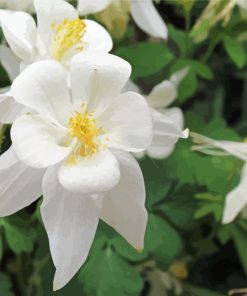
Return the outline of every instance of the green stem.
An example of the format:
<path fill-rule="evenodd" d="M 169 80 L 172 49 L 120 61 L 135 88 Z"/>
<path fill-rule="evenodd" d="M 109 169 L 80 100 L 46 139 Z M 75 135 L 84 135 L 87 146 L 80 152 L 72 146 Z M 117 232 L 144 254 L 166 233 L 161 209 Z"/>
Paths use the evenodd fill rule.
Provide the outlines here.
<path fill-rule="evenodd" d="M 185 23 L 186 37 L 187 35 L 186 42 L 186 46 L 185 57 L 188 57 L 189 55 L 189 48 L 190 40 L 189 36 L 191 25 L 191 15 L 189 10 L 188 12 L 185 8 L 184 10 L 185 16 Z"/>
<path fill-rule="evenodd" d="M 46 265 L 48 263 L 50 256 L 48 253 L 43 259 L 34 262 L 34 271 L 32 275 L 29 280 L 29 284 L 27 292 L 27 296 L 39 295 L 43 295 L 41 291 L 40 282 L 41 282 L 40 273 Z"/>
<path fill-rule="evenodd" d="M 219 38 L 216 38 L 215 40 L 211 42 L 206 52 L 202 58 L 202 62 L 204 62 L 204 63 L 209 59 L 213 52 L 215 48 L 219 41 Z"/>

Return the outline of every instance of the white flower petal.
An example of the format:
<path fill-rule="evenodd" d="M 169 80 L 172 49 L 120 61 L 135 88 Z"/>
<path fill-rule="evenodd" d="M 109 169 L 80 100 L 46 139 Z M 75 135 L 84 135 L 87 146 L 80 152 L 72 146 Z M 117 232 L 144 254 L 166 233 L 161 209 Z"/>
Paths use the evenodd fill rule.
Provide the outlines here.
<path fill-rule="evenodd" d="M 170 156 L 173 152 L 175 148 L 175 145 L 165 146 L 156 146 L 152 145 L 151 147 L 147 149 L 147 155 L 152 158 L 157 159 L 164 159 Z"/>
<path fill-rule="evenodd" d="M 152 139 L 153 130 L 152 129 L 152 120 L 149 108 L 144 98 L 140 95 L 136 93 L 130 92 L 122 94 L 118 97 L 115 100 L 108 108 L 100 117 L 99 120 L 104 128 L 107 132 L 107 137 L 110 139 L 109 146 L 113 148 L 121 149 L 133 152 L 138 152 L 143 150 L 150 146 Z"/>
<path fill-rule="evenodd" d="M 117 161 L 114 155 L 108 150 L 104 150 L 90 157 L 77 157 L 75 164 L 65 163 L 61 166 L 59 173 L 59 180 L 63 187 L 69 191 L 74 193 L 89 194 L 102 193 L 107 191 L 115 186 L 118 182 L 120 177 L 119 166 Z"/>
<path fill-rule="evenodd" d="M 48 50 L 50 46 L 53 34 L 53 30 L 52 26 L 63 22 L 65 19 L 72 20 L 78 17 L 78 14 L 75 8 L 70 4 L 62 0 L 34 0 L 34 4 L 37 15 L 38 27 L 38 31 L 42 39 Z"/>
<path fill-rule="evenodd" d="M 15 11 L 6 9 L 5 7 L 4 10 L 2 6 L 0 9 L 0 24 L 1 26 L 1 22 L 2 18 L 6 16 L 6 15 L 10 15 L 14 13 L 15 13 Z"/>
<path fill-rule="evenodd" d="M 109 5 L 112 0 L 99 0 L 95 1 L 89 0 L 78 0 L 78 10 L 79 14 L 84 15 L 91 14 L 99 12 L 103 10 Z"/>
<path fill-rule="evenodd" d="M 159 134 L 154 132 L 153 142 L 152 143 L 151 147 L 147 148 L 150 149 L 152 147 L 169 147 L 174 146 L 177 142 L 179 138 L 178 136 L 174 136 L 163 134 Z"/>
<path fill-rule="evenodd" d="M 216 147 L 223 150 L 224 151 L 228 152 L 229 154 L 234 156 L 246 162 L 247 162 L 247 143 L 238 142 L 230 141 L 218 141 L 207 138 L 205 138 L 209 140 L 210 144 L 212 144 L 213 147 Z"/>
<path fill-rule="evenodd" d="M 247 162 L 247 143 L 241 142 L 229 141 L 215 140 L 207 137 L 203 135 L 197 133 L 191 132 L 190 135 L 193 139 L 193 141 L 198 145 L 194 145 L 193 148 L 194 151 L 199 151 L 203 152 L 207 154 L 209 152 L 211 155 L 216 153 L 218 155 L 232 155 L 244 161 L 245 162 Z M 219 148 L 218 152 L 215 148 Z"/>
<path fill-rule="evenodd" d="M 1 63 L 5 69 L 8 75 L 10 80 L 12 81 L 19 75 L 20 71 L 20 59 L 15 55 L 11 49 L 6 46 L 2 45 L 0 47 L 0 59 Z"/>
<path fill-rule="evenodd" d="M 243 9 L 247 11 L 247 1 L 245 0 L 237 0 L 237 4 Z"/>
<path fill-rule="evenodd" d="M 16 212 L 29 205 L 42 195 L 42 191 L 41 187 L 42 179 L 44 171 L 30 168 L 20 162 L 16 157 L 13 152 L 12 147 L 6 152 L 0 156 L 0 180 L 1 178 L 0 187 L 0 215 L 1 217 L 10 215 Z"/>
<path fill-rule="evenodd" d="M 176 124 L 179 129 L 182 130 L 184 127 L 184 117 L 183 113 L 181 109 L 177 107 L 172 107 L 174 108 L 165 109 L 167 108 L 162 109 L 158 109 L 158 111 L 168 118 L 171 121 L 175 124 Z"/>
<path fill-rule="evenodd" d="M 166 80 L 161 83 L 155 86 L 151 92 L 147 97 L 147 101 L 150 107 L 155 108 L 161 108 L 169 106 L 176 98 L 177 96 L 177 90 L 175 84 L 168 80 Z"/>
<path fill-rule="evenodd" d="M 125 86 L 123 90 L 123 92 L 127 92 L 129 91 L 139 93 L 142 91 L 140 89 L 133 81 L 129 80 L 128 81 Z"/>
<path fill-rule="evenodd" d="M 162 113 L 152 109 L 152 116 L 154 124 L 154 134 L 158 135 L 162 135 L 171 137 L 180 138 L 185 138 L 185 135 L 186 136 L 182 130 L 183 128 L 183 116 L 182 111 L 178 108 L 170 108 L 172 109 L 159 110 L 163 112 Z"/>
<path fill-rule="evenodd" d="M 8 93 L 0 95 L 0 123 L 6 124 L 10 124 L 13 122 L 20 116 L 23 109 L 23 106 L 19 104 L 15 101 L 11 95 L 11 93 Z"/>
<path fill-rule="evenodd" d="M 237 216 L 241 211 L 247 204 L 246 195 L 247 189 L 247 185 L 243 186 L 243 185 L 236 188 L 227 195 L 226 199 L 225 206 L 222 223 L 224 224 L 231 223 Z"/>
<path fill-rule="evenodd" d="M 55 164 L 66 158 L 71 152 L 73 148 L 73 143 L 68 147 L 66 142 L 67 138 L 67 130 L 56 126 L 40 116 L 41 115 L 25 115 L 16 120 L 13 125 L 11 131 L 11 137 L 13 145 L 14 150 L 18 158 L 27 165 L 36 168 L 44 168 Z"/>
<path fill-rule="evenodd" d="M 79 54 L 72 59 L 71 68 L 71 81 L 73 97 L 74 100 L 81 100 L 89 103 L 89 108 L 94 109 L 105 108 L 121 91 L 131 74 L 131 67 L 129 63 L 118 57 L 110 54 L 92 51 Z"/>
<path fill-rule="evenodd" d="M 52 256 L 56 268 L 56 272 L 54 280 L 54 290 L 57 290 L 66 285 L 79 269 L 86 259 L 93 241 L 98 224 L 100 208 L 98 208 L 90 197 L 79 194 L 73 194 L 65 190 L 60 184 L 57 178 L 58 173 L 57 168 L 49 168 L 46 173 L 43 182 L 43 192 L 44 200 L 41 206 L 41 214 L 49 239 L 49 243 Z"/>
<path fill-rule="evenodd" d="M 90 20 L 84 20 L 84 21 L 86 25 L 86 29 L 85 33 L 83 37 L 83 40 L 86 44 L 86 49 L 89 50 L 99 51 L 104 53 L 110 52 L 113 46 L 113 42 L 111 37 L 109 33 L 100 25 L 94 21 Z"/>
<path fill-rule="evenodd" d="M 185 78 L 189 71 L 189 67 L 185 67 L 187 68 L 184 68 L 174 73 L 171 77 L 170 81 L 174 83 L 176 87 L 177 86 L 178 87 L 182 80 Z"/>
<path fill-rule="evenodd" d="M 154 37 L 165 39 L 167 39 L 168 32 L 167 29 L 165 22 L 163 21 L 161 17 L 158 13 L 154 5 L 152 0 L 131 0 L 131 14 L 134 20 L 139 27 L 145 32 L 151 36 Z"/>
<path fill-rule="evenodd" d="M 152 144 L 147 150 L 147 155 L 153 158 L 158 159 L 162 159 L 167 157 L 175 150 L 175 145 L 179 138 L 187 138 L 188 136 L 187 131 L 182 131 L 183 127 L 183 116 L 182 111 L 178 108 L 173 108 L 169 109 L 162 109 L 162 113 L 154 110 L 152 112 L 154 124 L 154 135 L 153 139 Z"/>
<path fill-rule="evenodd" d="M 136 159 L 143 159 L 141 158 L 145 157 L 146 154 L 145 151 L 141 151 L 139 152 L 135 152 L 131 153 L 135 156 Z"/>
<path fill-rule="evenodd" d="M 6 9 L 14 10 L 19 11 L 25 11 L 31 13 L 33 13 L 34 9 L 33 8 L 33 0 L 0 0 L 0 7 Z"/>
<path fill-rule="evenodd" d="M 54 121 L 66 125 L 70 113 L 70 96 L 67 81 L 67 73 L 63 66 L 54 61 L 41 61 L 33 64 L 26 68 L 14 81 L 11 88 L 11 92 L 16 101 L 32 109 Z"/>
<path fill-rule="evenodd" d="M 137 162 L 131 154 L 124 152 L 114 152 L 120 164 L 120 169 L 121 177 L 119 183 L 109 192 L 108 192 L 103 200 L 103 207 L 101 215 L 101 219 L 111 226 L 117 231 L 135 248 L 139 250 L 143 249 L 144 237 L 147 221 L 147 212 L 144 205 L 146 196 L 144 182 L 142 172 Z"/>
<path fill-rule="evenodd" d="M 225 202 L 225 206 L 224 210 L 222 223 L 227 224 L 227 223 L 231 223 L 244 208 L 247 204 L 247 164 L 245 164 L 242 170 L 242 174 L 240 182 L 238 186 L 230 192 L 228 194 L 226 197 Z"/>
<path fill-rule="evenodd" d="M 36 25 L 34 19 L 28 14 L 24 12 L 16 12 L 16 13 L 1 15 L 1 23 L 3 32 L 6 39 L 9 45 L 15 54 L 22 60 L 28 63 L 32 61 L 34 53 L 36 42 L 37 34 Z"/>
<path fill-rule="evenodd" d="M 7 150 L 7 151 L 2 154 L 1 153 L 0 160 L 0 169 L 1 171 L 9 168 L 14 165 L 19 161 L 14 153 L 12 146 Z"/>

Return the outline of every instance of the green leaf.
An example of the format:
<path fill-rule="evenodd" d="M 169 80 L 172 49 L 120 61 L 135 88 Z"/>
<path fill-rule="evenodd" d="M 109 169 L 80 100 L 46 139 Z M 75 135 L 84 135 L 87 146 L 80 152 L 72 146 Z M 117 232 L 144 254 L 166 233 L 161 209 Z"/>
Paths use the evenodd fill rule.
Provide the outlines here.
<path fill-rule="evenodd" d="M 229 56 L 237 66 L 238 68 L 242 68 L 246 64 L 247 60 L 247 57 L 246 52 L 242 44 L 238 41 L 226 35 L 223 40 L 225 49 Z"/>
<path fill-rule="evenodd" d="M 12 296 L 14 295 L 11 290 L 12 289 L 12 285 L 10 280 L 8 276 L 1 272 L 0 273 L 0 295 L 7 296 Z"/>
<path fill-rule="evenodd" d="M 146 182 L 147 193 L 147 197 L 146 208 L 151 210 L 155 205 L 163 200 L 168 192 L 170 188 L 170 187 L 168 184 L 155 182 L 149 181 L 151 182 Z"/>
<path fill-rule="evenodd" d="M 241 161 L 231 156 L 225 157 L 209 156 L 191 150 L 192 143 L 189 140 L 185 141 L 180 141 L 176 146 L 176 150 L 169 158 L 162 162 L 162 165 L 171 179 L 178 180 L 183 184 L 197 184 L 197 186 L 207 186 L 208 191 L 223 196 L 236 186 L 239 180 L 239 175 L 241 171 L 242 165 Z M 193 113 L 189 112 L 186 116 L 186 125 L 190 130 L 199 132 L 215 139 L 235 140 L 239 141 L 240 137 L 231 129 L 226 127 L 226 125 L 222 119 L 216 119 L 204 125 L 204 121 L 200 117 Z"/>
<path fill-rule="evenodd" d="M 171 263 L 180 253 L 182 249 L 182 241 L 177 231 L 164 220 L 161 218 L 151 213 L 149 216 L 145 242 L 145 250 L 151 253 L 159 262 L 163 267 L 168 267 Z"/>
<path fill-rule="evenodd" d="M 247 246 L 247 236 L 246 231 L 245 231 L 238 226 L 236 225 L 232 225 L 231 232 L 236 249 L 238 253 L 239 258 L 245 273 L 247 276 L 247 258 L 246 254 Z"/>
<path fill-rule="evenodd" d="M 190 97 L 194 95 L 197 90 L 198 84 L 197 76 L 193 70 L 194 69 L 189 68 L 189 71 L 185 78 L 182 80 L 178 87 L 178 102 L 182 103 L 183 102 Z M 179 60 L 172 66 L 171 70 L 171 74 L 184 68 L 189 67 L 190 62 L 183 60 Z"/>
<path fill-rule="evenodd" d="M 219 230 L 217 234 L 218 237 L 222 245 L 225 245 L 231 238 L 231 230 L 230 232 L 231 224 L 229 228 L 229 225 L 222 225 Z"/>
<path fill-rule="evenodd" d="M 191 39 L 189 39 L 186 33 L 187 32 L 182 31 L 171 25 L 168 25 L 169 36 L 172 41 L 177 45 L 180 51 L 180 55 L 183 56 L 185 55 L 188 50 L 187 45 L 188 47 L 188 40 L 191 47 L 192 43 L 191 45 Z"/>
<path fill-rule="evenodd" d="M 195 195 L 195 198 L 201 200 L 208 201 L 217 202 L 221 202 L 223 199 L 221 195 L 212 195 L 211 193 L 205 192 L 207 193 L 199 193 Z"/>
<path fill-rule="evenodd" d="M 203 78 L 208 80 L 212 80 L 214 76 L 213 73 L 209 67 L 201 62 L 197 61 L 191 61 L 190 65 L 190 69 L 191 67 L 195 73 Z"/>
<path fill-rule="evenodd" d="M 205 19 L 206 20 L 199 21 L 201 22 L 197 24 L 199 25 L 194 26 L 190 33 L 190 37 L 194 40 L 195 43 L 199 43 L 205 40 L 208 36 L 211 26 L 210 21 Z"/>
<path fill-rule="evenodd" d="M 154 74 L 160 71 L 173 59 L 173 55 L 166 45 L 161 43 L 143 42 L 137 44 L 126 46 L 128 47 L 122 47 L 116 50 L 114 54 L 121 57 L 129 62 L 132 66 L 132 78 L 135 79 L 141 77 L 146 77 Z"/>
<path fill-rule="evenodd" d="M 214 76 L 213 73 L 209 67 L 205 64 L 199 61 L 187 59 L 180 59 L 172 66 L 171 71 L 173 73 L 179 70 L 186 68 L 188 68 L 190 72 L 192 72 L 196 75 L 200 76 L 205 79 L 210 80 L 212 80 Z"/>
<path fill-rule="evenodd" d="M 145 183 L 146 190 L 147 194 L 146 203 L 146 208 L 150 211 L 152 211 L 153 207 L 154 207 L 164 199 L 170 188 L 171 184 L 167 182 L 167 179 L 165 173 L 165 169 L 164 171 L 161 165 L 160 167 L 160 162 L 152 159 L 148 157 L 145 157 L 140 163 L 143 172 Z"/>
<path fill-rule="evenodd" d="M 216 221 L 219 222 L 220 222 L 222 216 L 223 208 L 224 208 L 222 203 L 222 205 L 215 203 L 205 203 L 195 212 L 194 217 L 195 219 L 199 219 L 204 217 L 210 214 L 213 214 Z"/>
<path fill-rule="evenodd" d="M 124 258 L 130 261 L 136 262 L 144 260 L 147 256 L 147 251 L 146 253 L 145 249 L 141 252 L 140 252 L 135 249 L 130 245 L 129 245 L 127 241 L 120 236 L 118 235 L 110 241 L 111 246 L 112 245 L 119 255 L 120 255 Z"/>
<path fill-rule="evenodd" d="M 189 72 L 188 74 L 179 85 L 178 88 L 178 102 L 182 103 L 182 102 L 186 101 L 187 98 L 191 97 L 196 93 L 198 85 L 198 81 L 195 74 L 193 72 Z"/>
<path fill-rule="evenodd" d="M 194 217 L 195 219 L 199 219 L 204 217 L 210 214 L 213 214 L 216 221 L 220 222 L 222 217 L 224 206 L 224 198 L 220 195 L 215 195 L 207 192 L 205 193 L 199 193 L 195 195 L 196 199 L 200 200 L 199 205 L 199 209 L 195 212 Z"/>
<path fill-rule="evenodd" d="M 176 227 L 185 231 L 187 230 L 188 231 L 192 230 L 196 223 L 193 217 L 194 213 L 196 209 L 196 205 L 193 199 L 191 198 L 194 194 L 191 187 L 187 186 L 183 186 L 178 192 L 172 193 L 172 199 L 173 200 L 164 202 L 159 208 L 166 216 Z"/>
<path fill-rule="evenodd" d="M 182 69 L 187 68 L 189 69 L 189 71 L 185 78 L 183 79 L 179 85 L 178 90 L 178 100 L 179 102 L 183 102 L 188 98 L 194 95 L 197 90 L 198 86 L 198 77 L 201 77 L 207 80 L 212 80 L 214 76 L 210 68 L 206 65 L 201 62 L 187 59 L 179 59 L 171 68 L 170 74 L 174 74 L 173 73 Z"/>
<path fill-rule="evenodd" d="M 96 253 L 93 253 L 85 266 L 81 270 L 79 274 L 79 280 L 83 285 L 83 287 L 87 295 L 107 296 L 139 296 L 143 286 L 142 280 L 137 272 L 128 264 L 122 259 L 113 251 L 109 248 L 105 250 L 101 250 Z"/>
<path fill-rule="evenodd" d="M 35 230 L 24 220 L 17 216 L 11 216 L 13 217 L 6 218 L 3 225 L 5 230 L 5 234 L 7 242 L 11 250 L 15 253 L 19 254 L 22 252 L 31 252 L 33 249 L 34 239 L 35 241 L 36 235 Z"/>

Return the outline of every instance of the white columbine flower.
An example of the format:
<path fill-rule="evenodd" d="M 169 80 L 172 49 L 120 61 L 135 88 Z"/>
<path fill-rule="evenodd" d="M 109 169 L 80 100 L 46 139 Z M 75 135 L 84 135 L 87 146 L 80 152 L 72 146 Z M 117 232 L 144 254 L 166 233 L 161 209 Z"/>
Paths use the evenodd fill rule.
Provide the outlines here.
<path fill-rule="evenodd" d="M 152 158 L 158 159 L 162 159 L 167 157 L 171 155 L 175 148 L 175 145 L 179 138 L 188 138 L 188 130 L 183 131 L 184 125 L 184 119 L 183 115 L 182 110 L 176 107 L 168 108 L 171 103 L 176 99 L 177 95 L 177 88 L 179 84 L 184 78 L 188 74 L 188 69 L 186 68 L 173 74 L 170 80 L 165 80 L 161 83 L 154 87 L 150 94 L 146 96 L 146 100 L 150 108 L 152 116 L 154 128 L 154 135 L 152 143 L 150 147 L 146 151 L 135 153 L 136 158 L 141 158 L 146 154 Z M 125 89 L 134 90 L 138 92 L 140 91 L 133 83 L 129 81 Z"/>
<path fill-rule="evenodd" d="M 73 56 L 81 52 L 86 52 L 93 49 L 102 52 L 109 52 L 112 48 L 112 39 L 106 30 L 101 26 L 95 22 L 90 20 L 81 20 L 78 16 L 77 10 L 70 4 L 62 0 L 35 0 L 34 4 L 37 17 L 37 26 L 32 16 L 24 12 L 7 12 L 1 11 L 0 19 L 4 36 L 8 43 L 10 49 L 5 46 L 1 46 L 0 51 L 1 60 L 8 72 L 12 81 L 19 73 L 20 69 L 24 69 L 28 65 L 43 59 L 54 59 L 68 67 Z M 7 110 L 8 106 L 14 102 L 10 102 L 12 94 L 7 92 L 6 96 L 0 96 L 0 106 L 1 110 Z M 15 106 L 15 110 L 9 109 L 10 116 L 5 112 L 4 118 L 0 117 L 0 122 L 5 123 L 9 123 L 13 121 L 13 113 L 16 114 L 16 109 L 20 110 L 20 106 Z"/>
<path fill-rule="evenodd" d="M 146 33 L 153 37 L 167 39 L 168 32 L 166 25 L 161 17 L 157 11 L 152 0 L 78 0 L 78 9 L 79 13 L 83 15 L 100 12 L 106 8 L 114 1 L 123 1 L 130 5 L 130 12 L 136 24 Z"/>
<path fill-rule="evenodd" d="M 113 227 L 136 249 L 142 249 L 147 219 L 147 213 L 144 206 L 145 200 L 144 180 L 139 165 L 129 152 L 137 152 L 146 149 L 152 141 L 152 121 L 147 103 L 141 95 L 131 92 L 120 94 L 131 73 L 131 67 L 127 62 L 113 55 L 90 52 L 75 56 L 71 63 L 71 73 L 69 82 L 65 68 L 56 61 L 42 61 L 32 64 L 23 71 L 12 84 L 11 91 L 17 101 L 32 110 L 29 114 L 23 115 L 14 122 L 11 130 L 12 148 L 0 158 L 0 216 L 9 215 L 32 203 L 43 193 L 44 200 L 41 209 L 42 218 L 48 234 L 51 252 L 56 269 L 54 288 L 56 290 L 64 286 L 85 262 L 95 234 L 99 218 Z"/>

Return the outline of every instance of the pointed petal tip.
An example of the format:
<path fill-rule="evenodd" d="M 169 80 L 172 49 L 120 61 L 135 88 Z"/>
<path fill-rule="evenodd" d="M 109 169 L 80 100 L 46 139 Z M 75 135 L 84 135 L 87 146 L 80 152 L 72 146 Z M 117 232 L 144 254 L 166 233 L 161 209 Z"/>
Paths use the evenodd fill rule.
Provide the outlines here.
<path fill-rule="evenodd" d="M 222 224 L 226 225 L 227 224 L 232 223 L 235 217 L 232 217 L 232 215 L 228 215 L 230 214 L 225 212 L 223 215 L 222 220 Z"/>
<path fill-rule="evenodd" d="M 228 224 L 232 222 L 231 219 L 228 219 L 224 217 L 223 216 L 222 223 L 224 225 Z"/>
<path fill-rule="evenodd" d="M 53 292 L 55 292 L 63 288 L 67 283 L 68 282 L 64 282 L 62 279 L 58 279 L 58 271 L 56 270 L 53 283 Z"/>
<path fill-rule="evenodd" d="M 54 282 L 53 285 L 53 292 L 55 292 L 59 290 L 59 288 L 58 284 Z"/>
<path fill-rule="evenodd" d="M 186 128 L 183 132 L 184 137 L 186 140 L 189 136 L 190 132 L 188 128 Z"/>
<path fill-rule="evenodd" d="M 141 254 L 144 250 L 144 248 L 137 248 L 136 251 Z"/>

